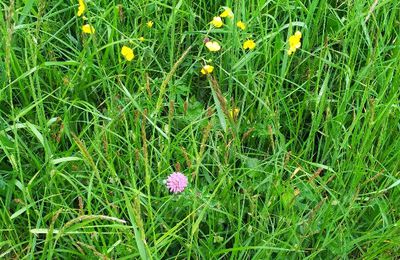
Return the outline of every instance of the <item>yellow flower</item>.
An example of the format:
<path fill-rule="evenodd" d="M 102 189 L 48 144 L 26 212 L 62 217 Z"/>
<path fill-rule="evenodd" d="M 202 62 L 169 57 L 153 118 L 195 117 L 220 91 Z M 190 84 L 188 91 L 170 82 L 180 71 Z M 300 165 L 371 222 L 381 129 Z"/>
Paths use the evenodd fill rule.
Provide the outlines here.
<path fill-rule="evenodd" d="M 154 24 L 154 22 L 152 21 L 148 21 L 146 24 L 148 28 L 152 28 Z"/>
<path fill-rule="evenodd" d="M 210 74 L 213 72 L 214 68 L 213 66 L 209 65 L 205 65 L 201 70 L 201 72 L 203 75 Z"/>
<path fill-rule="evenodd" d="M 144 42 L 145 40 L 145 38 L 143 37 L 139 37 L 139 41 Z"/>
<path fill-rule="evenodd" d="M 83 14 L 86 9 L 86 6 L 84 1 L 83 0 L 79 0 L 79 5 L 77 15 L 79 17 Z"/>
<path fill-rule="evenodd" d="M 216 16 L 218 17 L 214 17 L 212 21 L 210 22 L 214 27 L 219 28 L 223 26 L 223 22 L 221 18 L 222 17 Z"/>
<path fill-rule="evenodd" d="M 238 21 L 236 25 L 238 25 L 236 26 L 242 30 L 245 30 L 246 28 L 246 26 L 244 22 L 240 21 Z"/>
<path fill-rule="evenodd" d="M 123 46 L 121 50 L 121 53 L 127 61 L 132 61 L 134 57 L 134 54 L 132 49 L 126 46 Z"/>
<path fill-rule="evenodd" d="M 247 49 L 251 50 L 255 48 L 256 46 L 256 42 L 255 44 L 254 40 L 251 39 L 246 41 L 243 44 L 243 49 L 247 50 L 245 49 Z"/>
<path fill-rule="evenodd" d="M 224 8 L 225 10 L 220 14 L 220 18 L 221 17 L 225 18 L 228 17 L 232 19 L 234 16 L 233 12 L 232 12 L 231 8 L 227 7 L 225 8 Z"/>
<path fill-rule="evenodd" d="M 295 34 L 289 37 L 289 48 L 287 52 L 289 56 L 290 55 L 293 54 L 297 49 L 301 47 L 301 41 L 302 33 L 300 31 L 296 31 Z"/>
<path fill-rule="evenodd" d="M 230 113 L 231 118 L 237 118 L 238 114 L 239 116 L 240 109 L 239 108 L 235 108 L 231 110 Z"/>
<path fill-rule="evenodd" d="M 82 31 L 87 34 L 91 34 L 95 33 L 95 30 L 93 26 L 89 24 L 86 24 L 82 26 Z"/>
<path fill-rule="evenodd" d="M 215 52 L 219 51 L 221 48 L 221 47 L 218 42 L 209 41 L 205 44 L 206 46 L 210 51 Z"/>

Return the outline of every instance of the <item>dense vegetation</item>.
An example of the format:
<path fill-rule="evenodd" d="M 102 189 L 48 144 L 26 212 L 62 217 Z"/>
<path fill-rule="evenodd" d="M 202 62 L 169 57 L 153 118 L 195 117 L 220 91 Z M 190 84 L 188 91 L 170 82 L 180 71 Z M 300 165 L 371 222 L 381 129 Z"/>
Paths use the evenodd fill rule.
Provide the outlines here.
<path fill-rule="evenodd" d="M 305 258 L 336 259 L 348 258 L 393 259 L 400 256 L 400 69 L 400 2 L 396 0 L 253 0 L 240 1 L 170 0 L 93 0 L 84 2 L 56 0 L 1 0 L 0 30 L 0 258 L 49 259 L 139 259 L 301 259 Z M 188 177 L 189 185 L 182 193 L 172 194 L 164 184 L 170 174 L 178 171 Z M 224 11 L 229 6 L 235 17 L 223 17 L 211 26 L 210 21 Z M 301 32 L 301 43 L 292 54 L 288 51 L 297 32 Z M 209 41 L 217 42 L 222 48 L 212 53 L 205 44 Z M 254 45 L 243 50 L 245 40 L 254 40 Z M 200 72 L 205 65 L 213 66 L 212 70 Z M 238 28 L 237 21 L 242 21 L 246 28 Z"/>

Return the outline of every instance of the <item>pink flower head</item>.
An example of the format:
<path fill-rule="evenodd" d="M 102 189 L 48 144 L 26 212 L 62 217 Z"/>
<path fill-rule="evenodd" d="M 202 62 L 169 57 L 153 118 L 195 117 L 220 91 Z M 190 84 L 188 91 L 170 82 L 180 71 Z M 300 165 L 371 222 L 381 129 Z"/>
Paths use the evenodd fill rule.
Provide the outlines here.
<path fill-rule="evenodd" d="M 167 187 L 168 188 L 170 192 L 176 193 L 180 193 L 181 192 L 185 189 L 188 184 L 188 180 L 186 176 L 179 172 L 175 172 L 170 175 L 169 176 L 166 183 Z"/>

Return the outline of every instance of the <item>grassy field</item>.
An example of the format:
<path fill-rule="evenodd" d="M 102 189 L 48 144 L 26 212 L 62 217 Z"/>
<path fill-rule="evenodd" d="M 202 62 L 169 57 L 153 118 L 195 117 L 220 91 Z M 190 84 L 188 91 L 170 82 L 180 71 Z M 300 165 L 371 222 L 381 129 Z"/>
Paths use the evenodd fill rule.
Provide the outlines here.
<path fill-rule="evenodd" d="M 11 259 L 369 259 L 394 259 L 400 255 L 400 3 L 396 0 L 248 0 L 244 1 L 168 0 L 93 0 L 84 2 L 57 0 L 0 0 L 0 258 Z M 165 181 L 170 174 L 178 171 L 187 176 L 189 184 L 183 192 L 175 194 L 168 191 Z M 224 11 L 229 6 L 235 17 L 223 17 L 213 25 L 209 23 Z M 207 41 L 217 42 L 222 48 L 213 52 L 208 49 Z M 208 64 L 215 69 L 203 76 L 201 69 Z M 247 39 L 256 44 L 245 50 L 242 46 Z M 238 28 L 237 21 L 242 21 L 246 28 Z"/>

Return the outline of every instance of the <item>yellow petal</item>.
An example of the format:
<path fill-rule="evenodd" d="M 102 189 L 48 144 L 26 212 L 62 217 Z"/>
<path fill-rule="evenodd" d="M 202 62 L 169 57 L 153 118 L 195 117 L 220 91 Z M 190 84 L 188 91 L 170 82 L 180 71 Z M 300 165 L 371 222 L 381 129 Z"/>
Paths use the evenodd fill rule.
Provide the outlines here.
<path fill-rule="evenodd" d="M 139 41 L 144 42 L 145 40 L 145 38 L 143 37 L 139 37 Z"/>
<path fill-rule="evenodd" d="M 134 54 L 132 49 L 126 46 L 123 46 L 121 50 L 121 53 L 127 61 L 132 61 L 134 57 Z"/>
<path fill-rule="evenodd" d="M 152 28 L 154 24 L 154 22 L 152 21 L 148 21 L 146 24 L 148 28 Z"/>
<path fill-rule="evenodd" d="M 236 25 L 238 25 L 236 26 L 242 30 L 245 30 L 246 28 L 246 26 L 244 22 L 240 21 L 238 21 Z"/>
<path fill-rule="evenodd" d="M 295 47 L 291 47 L 290 49 L 289 47 L 288 54 L 289 56 L 295 52 L 296 52 L 296 48 Z"/>
<path fill-rule="evenodd" d="M 255 44 L 254 40 L 248 40 L 244 42 L 243 45 L 243 49 L 247 50 L 245 49 L 247 49 L 251 50 L 255 48 L 256 46 L 256 42 Z"/>
<path fill-rule="evenodd" d="M 87 34 L 91 34 L 95 33 L 95 30 L 93 26 L 89 24 L 86 24 L 82 26 L 82 31 Z"/>
<path fill-rule="evenodd" d="M 216 16 L 218 17 L 214 17 L 212 21 L 210 22 L 214 27 L 219 28 L 223 26 L 223 22 L 221 18 L 222 17 Z"/>
<path fill-rule="evenodd" d="M 204 75 L 209 74 L 213 72 L 214 68 L 214 67 L 210 65 L 206 65 L 202 68 L 201 73 Z"/>
<path fill-rule="evenodd" d="M 290 36 L 289 39 L 289 45 L 292 46 L 296 45 L 297 43 L 297 38 L 294 36 Z"/>
<path fill-rule="evenodd" d="M 227 7 L 226 7 L 224 11 L 220 14 L 220 18 L 221 17 L 225 18 L 228 17 L 232 19 L 234 16 L 233 12 L 232 12 L 231 8 Z"/>
<path fill-rule="evenodd" d="M 300 40 L 294 36 L 291 36 L 289 39 L 289 44 L 292 49 L 292 47 L 296 48 L 300 42 Z"/>
<path fill-rule="evenodd" d="M 235 108 L 231 110 L 230 113 L 231 118 L 237 118 L 238 114 L 239 114 L 240 110 L 239 108 Z"/>
<path fill-rule="evenodd" d="M 301 46 L 301 39 L 302 35 L 300 31 L 296 31 L 294 35 L 290 36 L 288 42 L 289 42 L 289 46 L 288 55 L 290 55 L 296 51 L 296 49 L 300 48 Z"/>
<path fill-rule="evenodd" d="M 221 46 L 217 43 L 219 42 L 208 41 L 210 42 L 208 42 L 205 44 L 208 49 L 213 52 L 219 51 L 221 48 Z"/>
<path fill-rule="evenodd" d="M 86 9 L 85 2 L 83 0 L 79 0 L 79 5 L 77 15 L 79 17 L 83 14 Z"/>

